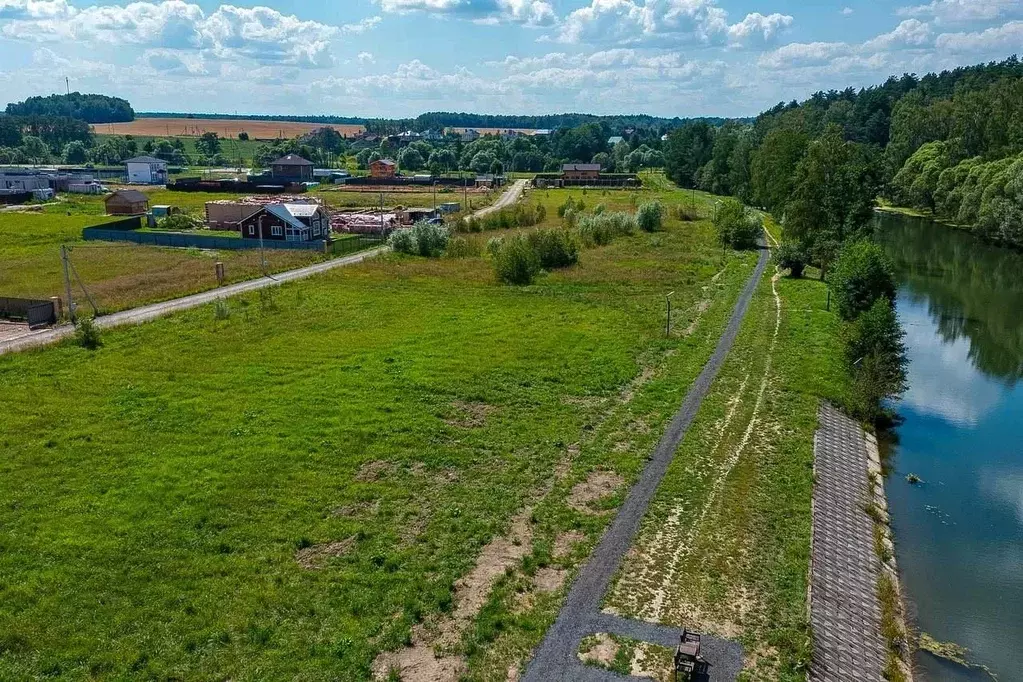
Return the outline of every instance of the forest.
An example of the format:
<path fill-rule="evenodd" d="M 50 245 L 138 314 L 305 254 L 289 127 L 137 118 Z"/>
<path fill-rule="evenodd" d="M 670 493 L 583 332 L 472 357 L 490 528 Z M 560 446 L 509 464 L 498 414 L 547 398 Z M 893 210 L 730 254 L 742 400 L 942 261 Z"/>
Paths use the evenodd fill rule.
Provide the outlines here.
<path fill-rule="evenodd" d="M 32 96 L 21 102 L 7 104 L 6 113 L 11 116 L 24 117 L 64 117 L 86 122 L 90 124 L 103 123 L 128 122 L 134 120 L 135 114 L 129 102 L 120 98 L 96 94 L 85 94 L 74 92 L 66 95 Z"/>
<path fill-rule="evenodd" d="M 866 229 L 876 197 L 927 212 L 997 243 L 1023 248 L 1023 67 L 1015 55 L 1005 61 L 959 68 L 921 77 L 909 74 L 891 78 L 878 87 L 816 93 L 804 102 L 781 103 L 757 117 L 751 125 L 730 121 L 716 128 L 704 122 L 689 122 L 671 133 L 664 149 L 667 174 L 681 185 L 733 196 L 771 211 L 786 224 L 786 233 L 798 237 L 811 259 L 822 260 L 842 241 Z"/>

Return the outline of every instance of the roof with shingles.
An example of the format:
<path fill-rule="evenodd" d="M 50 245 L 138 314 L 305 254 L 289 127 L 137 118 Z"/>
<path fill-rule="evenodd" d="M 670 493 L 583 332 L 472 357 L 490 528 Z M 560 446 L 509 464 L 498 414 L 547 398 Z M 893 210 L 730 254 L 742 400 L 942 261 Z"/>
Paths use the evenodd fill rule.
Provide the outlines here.
<path fill-rule="evenodd" d="M 273 161 L 271 165 L 276 166 L 280 165 L 289 166 L 314 166 L 312 162 L 294 154 L 289 154 L 274 161 Z"/>
<path fill-rule="evenodd" d="M 140 191 L 131 189 L 127 189 L 123 190 L 119 190 L 106 197 L 105 201 L 109 201 L 115 198 L 119 198 L 131 203 L 144 202 L 148 202 L 148 196 L 144 193 Z"/>
<path fill-rule="evenodd" d="M 165 160 L 150 156 L 141 156 L 128 159 L 123 163 L 127 164 L 131 163 L 148 164 L 161 164 L 166 165 L 167 163 Z"/>

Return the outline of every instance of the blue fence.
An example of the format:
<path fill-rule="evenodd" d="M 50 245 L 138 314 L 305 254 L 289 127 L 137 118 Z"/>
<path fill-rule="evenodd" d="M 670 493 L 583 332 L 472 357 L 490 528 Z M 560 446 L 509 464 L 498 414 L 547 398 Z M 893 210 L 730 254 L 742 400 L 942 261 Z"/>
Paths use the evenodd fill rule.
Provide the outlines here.
<path fill-rule="evenodd" d="M 132 229 L 106 229 L 107 226 L 83 228 L 83 239 L 87 241 L 95 240 L 128 242 L 144 245 L 185 248 L 194 248 L 214 250 L 239 250 L 260 248 L 259 239 L 249 239 L 209 236 L 197 234 L 146 232 L 133 231 Z M 308 250 L 337 255 L 351 253 L 381 244 L 383 239 L 373 236 L 361 236 L 328 242 L 322 240 L 305 242 L 264 240 L 263 245 L 266 249 L 289 250 Z"/>

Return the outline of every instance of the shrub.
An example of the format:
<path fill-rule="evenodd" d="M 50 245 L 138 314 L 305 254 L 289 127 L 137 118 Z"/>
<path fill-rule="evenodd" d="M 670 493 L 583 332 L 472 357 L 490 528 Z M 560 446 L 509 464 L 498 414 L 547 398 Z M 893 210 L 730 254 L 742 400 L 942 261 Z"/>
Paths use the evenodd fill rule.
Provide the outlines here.
<path fill-rule="evenodd" d="M 675 216 L 681 221 L 688 222 L 699 220 L 701 216 L 697 210 L 690 205 L 680 204 L 676 206 Z"/>
<path fill-rule="evenodd" d="M 584 244 L 588 246 L 601 246 L 611 243 L 616 237 L 633 234 L 636 229 L 636 217 L 625 213 L 613 212 L 590 216 L 585 216 L 578 221 L 578 232 Z"/>
<path fill-rule="evenodd" d="M 579 251 L 578 243 L 570 232 L 564 230 L 550 229 L 539 229 L 526 236 L 531 247 L 536 254 L 542 268 L 549 269 L 564 267 L 574 264 L 578 261 Z"/>
<path fill-rule="evenodd" d="M 575 208 L 570 208 L 565 211 L 562 217 L 564 226 L 567 228 L 571 228 L 575 226 L 577 221 L 577 214 Z"/>
<path fill-rule="evenodd" d="M 595 206 L 593 212 L 594 215 L 599 215 L 603 214 L 606 210 L 606 206 L 603 202 Z"/>
<path fill-rule="evenodd" d="M 804 248 L 800 244 L 792 242 L 785 242 L 776 250 L 775 257 L 779 268 L 788 269 L 793 278 L 801 278 L 806 267 L 808 258 Z"/>
<path fill-rule="evenodd" d="M 392 233 L 389 242 L 392 248 L 397 252 L 428 257 L 439 257 L 447 247 L 450 232 L 446 226 L 423 223 L 418 223 L 410 228 L 399 229 Z"/>
<path fill-rule="evenodd" d="M 497 277 L 504 282 L 517 285 L 526 285 L 532 283 L 541 269 L 539 258 L 526 237 L 522 235 L 517 235 L 505 240 L 497 252 L 494 260 Z"/>
<path fill-rule="evenodd" d="M 736 249 L 743 249 L 755 247 L 758 239 L 762 233 L 762 225 L 758 217 L 736 199 L 727 199 L 722 202 L 715 218 L 715 226 L 718 232 L 718 239 L 720 244 Z"/>
<path fill-rule="evenodd" d="M 830 285 L 833 290 L 839 315 L 845 320 L 852 320 L 873 306 L 878 299 L 886 298 L 890 301 L 894 300 L 895 282 L 891 263 L 879 246 L 870 242 L 861 241 L 848 244 L 840 253 L 830 278 Z"/>
<path fill-rule="evenodd" d="M 636 218 L 639 228 L 646 232 L 654 232 L 662 230 L 663 220 L 663 208 L 659 201 L 642 204 L 638 210 Z"/>
<path fill-rule="evenodd" d="M 446 256 L 452 258 L 459 258 L 478 257 L 482 254 L 481 244 L 478 239 L 467 239 L 463 237 L 457 237 L 449 240 L 446 251 Z"/>
<path fill-rule="evenodd" d="M 486 246 L 486 250 L 492 257 L 496 257 L 503 245 L 504 241 L 502 237 L 495 237 L 488 240 Z"/>
<path fill-rule="evenodd" d="M 91 318 L 79 318 L 76 325 L 75 338 L 76 343 L 83 348 L 90 350 L 95 350 L 102 346 L 102 340 L 98 329 Z"/>
<path fill-rule="evenodd" d="M 891 389 L 891 395 L 896 395 L 905 389 L 906 348 L 903 341 L 905 334 L 898 321 L 894 307 L 886 297 L 879 298 L 850 325 L 847 332 L 845 353 L 848 366 L 854 370 L 865 357 L 874 356 L 881 361 L 880 367 L 884 370 L 883 375 Z"/>
<path fill-rule="evenodd" d="M 167 216 L 157 223 L 158 228 L 171 231 L 182 231 L 195 229 L 198 225 L 198 221 L 187 215 L 179 213 Z"/>

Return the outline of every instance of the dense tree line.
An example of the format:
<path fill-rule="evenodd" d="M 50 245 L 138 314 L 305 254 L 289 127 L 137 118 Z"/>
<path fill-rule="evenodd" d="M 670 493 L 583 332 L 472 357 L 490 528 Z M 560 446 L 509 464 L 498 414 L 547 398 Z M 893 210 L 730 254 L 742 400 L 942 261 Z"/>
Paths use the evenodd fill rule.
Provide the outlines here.
<path fill-rule="evenodd" d="M 32 117 L 70 118 L 92 124 L 103 123 L 125 122 L 134 120 L 135 114 L 129 102 L 124 99 L 97 94 L 85 94 L 74 92 L 66 95 L 32 96 L 21 102 L 7 104 L 6 113 L 11 116 Z"/>
<path fill-rule="evenodd" d="M 862 233 L 878 194 L 896 203 L 927 210 L 998 242 L 1023 247 L 1023 65 L 1016 56 L 1001 62 L 965 67 L 919 77 L 907 74 L 875 87 L 816 93 L 804 102 L 780 103 L 749 124 L 731 121 L 716 127 L 703 122 L 689 122 L 672 132 L 664 148 L 668 176 L 681 185 L 734 196 L 767 209 L 785 221 L 786 233 L 792 235 L 818 264 L 830 259 L 843 241 Z"/>

